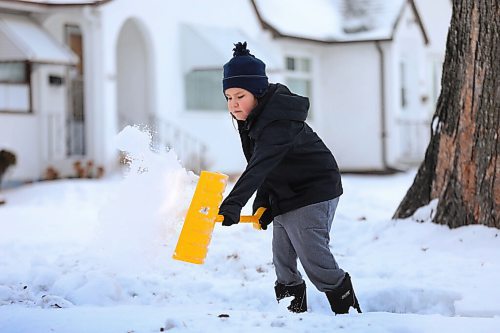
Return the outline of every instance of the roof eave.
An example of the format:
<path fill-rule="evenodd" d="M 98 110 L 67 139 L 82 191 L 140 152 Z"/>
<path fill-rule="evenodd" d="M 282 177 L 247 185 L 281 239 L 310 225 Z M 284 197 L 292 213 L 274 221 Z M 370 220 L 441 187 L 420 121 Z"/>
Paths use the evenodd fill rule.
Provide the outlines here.
<path fill-rule="evenodd" d="M 19 0 L 0 0 L 0 2 L 11 3 L 25 5 L 29 6 L 46 7 L 68 7 L 91 6 L 100 6 L 112 1 L 114 0 L 104 0 L 98 1 L 96 0 L 87 2 L 75 3 L 46 3 L 30 2 Z"/>
<path fill-rule="evenodd" d="M 391 37 L 384 38 L 364 39 L 339 40 L 333 39 L 318 39 L 296 36 L 289 35 L 283 34 L 279 34 L 276 38 L 293 40 L 303 42 L 308 42 L 325 45 L 342 44 L 366 43 L 381 42 L 389 42 L 394 39 Z"/>

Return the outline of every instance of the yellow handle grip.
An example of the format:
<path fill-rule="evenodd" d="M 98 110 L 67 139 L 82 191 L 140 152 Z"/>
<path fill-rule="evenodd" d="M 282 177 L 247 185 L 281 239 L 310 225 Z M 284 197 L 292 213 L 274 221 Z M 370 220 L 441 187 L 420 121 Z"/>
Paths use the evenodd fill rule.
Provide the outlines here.
<path fill-rule="evenodd" d="M 253 223 L 253 227 L 256 229 L 261 230 L 261 226 L 259 222 L 260 217 L 261 217 L 266 209 L 267 208 L 261 207 L 259 208 L 258 208 L 254 215 L 242 215 L 241 214 L 239 223 Z M 221 215 L 217 215 L 215 222 L 223 222 L 225 216 Z"/>

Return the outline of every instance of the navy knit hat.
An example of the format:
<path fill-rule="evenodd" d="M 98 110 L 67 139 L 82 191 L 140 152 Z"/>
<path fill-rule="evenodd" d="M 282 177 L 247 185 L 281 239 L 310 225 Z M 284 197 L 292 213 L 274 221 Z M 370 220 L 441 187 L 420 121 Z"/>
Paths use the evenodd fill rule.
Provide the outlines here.
<path fill-rule="evenodd" d="M 223 66 L 223 93 L 226 89 L 235 87 L 242 88 L 249 91 L 257 97 L 261 97 L 266 91 L 269 85 L 265 70 L 265 64 L 259 59 L 252 55 L 246 47 L 247 43 L 238 42 L 233 50 L 233 58 Z"/>

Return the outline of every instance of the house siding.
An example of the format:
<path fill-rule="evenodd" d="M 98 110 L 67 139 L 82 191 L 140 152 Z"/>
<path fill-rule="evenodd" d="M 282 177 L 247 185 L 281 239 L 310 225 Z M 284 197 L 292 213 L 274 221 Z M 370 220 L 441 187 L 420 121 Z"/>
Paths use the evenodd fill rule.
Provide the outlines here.
<path fill-rule="evenodd" d="M 429 124 L 431 115 L 423 101 L 423 97 L 426 93 L 425 68 L 426 68 L 424 39 L 412 10 L 410 6 L 406 6 L 399 23 L 394 38 L 394 54 L 389 63 L 388 76 L 391 82 L 389 86 L 393 87 L 386 97 L 390 106 L 387 119 L 388 137 L 388 160 L 390 165 L 400 169 L 417 164 L 423 159 L 429 138 Z M 401 103 L 401 61 L 407 62 L 411 81 L 408 93 L 408 106 L 403 110 Z"/>
<path fill-rule="evenodd" d="M 379 88 L 380 78 L 378 56 L 374 43 L 358 43 L 360 44 L 336 45 L 328 47 L 323 54 L 323 75 L 320 93 L 322 97 L 321 108 L 324 113 L 324 120 L 320 130 L 326 143 L 334 153 L 341 169 L 355 171 L 380 169 L 382 165 L 381 157 L 380 94 Z"/>

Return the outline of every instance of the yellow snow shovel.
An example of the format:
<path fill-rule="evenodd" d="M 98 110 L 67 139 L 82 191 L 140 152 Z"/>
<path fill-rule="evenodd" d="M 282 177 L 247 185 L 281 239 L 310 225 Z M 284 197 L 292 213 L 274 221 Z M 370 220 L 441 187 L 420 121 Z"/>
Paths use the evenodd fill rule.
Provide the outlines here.
<path fill-rule="evenodd" d="M 203 264 L 208 251 L 208 247 L 211 240 L 213 230 L 215 226 L 215 222 L 222 222 L 224 217 L 222 215 L 218 215 L 219 207 L 222 201 L 225 188 L 227 184 L 228 176 L 221 173 L 202 171 L 183 225 L 173 256 L 174 259 L 197 264 Z M 266 209 L 262 207 L 258 209 L 254 215 L 240 217 L 240 223 L 252 223 L 255 229 L 261 229 L 259 219 Z"/>

